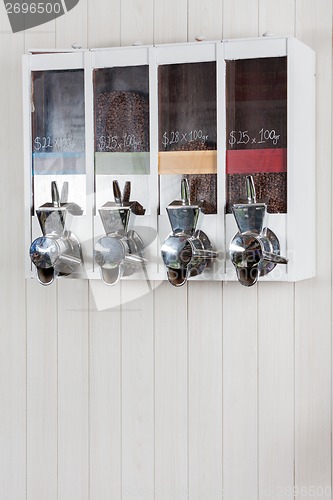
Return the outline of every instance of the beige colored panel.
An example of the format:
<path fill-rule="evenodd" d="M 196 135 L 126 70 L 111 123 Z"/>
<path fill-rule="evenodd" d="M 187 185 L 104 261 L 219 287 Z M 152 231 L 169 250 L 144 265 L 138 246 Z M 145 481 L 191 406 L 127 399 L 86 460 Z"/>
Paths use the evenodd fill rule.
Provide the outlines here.
<path fill-rule="evenodd" d="M 154 5 L 154 43 L 164 43 L 183 42 L 187 41 L 187 0 L 168 0 L 167 2 L 164 0 L 155 0 Z"/>
<path fill-rule="evenodd" d="M 189 336 L 188 340 L 189 362 L 189 499 L 194 500 L 221 500 L 222 496 L 222 283 L 211 283 L 189 282 L 188 287 L 188 306 L 190 313 L 188 319 L 188 326 Z"/>
<path fill-rule="evenodd" d="M 258 339 L 259 411 L 258 415 L 259 427 L 259 500 L 293 500 L 294 472 L 294 285 L 290 283 L 258 283 Z"/>
<path fill-rule="evenodd" d="M 121 317 L 122 339 L 122 479 L 122 500 L 154 500 L 154 495 L 154 356 L 153 293 L 149 291 L 147 283 L 143 281 L 134 283 L 125 281 L 121 283 L 122 312 Z"/>
<path fill-rule="evenodd" d="M 155 472 L 156 500 L 188 500 L 188 345 L 187 322 L 187 285 L 177 289 L 165 281 L 155 292 Z"/>
<path fill-rule="evenodd" d="M 89 461 L 88 452 L 89 448 L 88 429 L 88 376 L 89 372 L 88 353 L 88 280 L 59 279 L 58 284 L 58 498 L 62 500 L 88 500 L 89 496 Z"/>
<path fill-rule="evenodd" d="M 90 500 L 105 500 L 121 498 L 121 361 L 121 335 L 120 302 L 120 285 L 113 287 L 106 287 L 102 281 L 92 283 L 89 296 L 90 324 L 90 399 L 89 403 L 90 413 Z M 104 304 L 104 310 L 100 310 L 100 299 Z M 108 308 L 105 307 L 108 302 Z"/>
<path fill-rule="evenodd" d="M 223 39 L 231 38 L 252 37 L 258 36 L 258 0 L 247 0 L 245 3 L 244 0 L 224 0 L 223 5 Z"/>
<path fill-rule="evenodd" d="M 159 164 L 158 169 L 160 175 L 169 174 L 217 174 L 217 151 L 192 151 L 176 152 L 170 151 L 172 152 L 161 152 L 158 154 L 159 158 Z"/>
<path fill-rule="evenodd" d="M 198 35 L 204 35 L 206 40 L 218 40 L 222 39 L 222 10 L 223 2 L 220 0 L 207 0 L 204 2 L 201 0 L 189 0 L 188 5 L 188 41 L 194 41 Z"/>
<path fill-rule="evenodd" d="M 121 45 L 124 46 L 136 44 L 153 44 L 153 32 L 154 34 L 153 21 L 154 4 L 153 0 L 121 0 Z"/>
<path fill-rule="evenodd" d="M 27 500 L 33 500 L 40 499 L 57 500 L 57 380 L 58 376 L 57 367 L 57 286 L 43 287 L 35 280 L 27 280 L 27 392 L 28 396 L 27 405 Z"/>

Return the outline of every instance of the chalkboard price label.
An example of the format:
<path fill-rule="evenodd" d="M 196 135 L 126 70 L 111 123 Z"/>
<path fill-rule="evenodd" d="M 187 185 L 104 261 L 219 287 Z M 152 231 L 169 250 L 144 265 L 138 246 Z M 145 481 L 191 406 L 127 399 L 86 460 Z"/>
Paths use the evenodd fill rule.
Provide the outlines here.
<path fill-rule="evenodd" d="M 169 133 L 165 131 L 162 136 L 162 145 L 166 148 L 171 145 L 176 144 L 183 144 L 197 142 L 204 144 L 209 141 L 209 134 L 205 134 L 201 129 L 198 129 L 182 132 L 178 130 L 169 132 Z"/>
<path fill-rule="evenodd" d="M 272 129 L 271 130 L 262 128 L 256 133 L 252 134 L 247 130 L 234 130 L 230 131 L 229 136 L 228 142 L 231 147 L 250 144 L 253 148 L 257 145 L 262 146 L 260 145 L 269 144 L 274 146 L 278 146 L 281 135 L 276 132 L 276 130 Z"/>

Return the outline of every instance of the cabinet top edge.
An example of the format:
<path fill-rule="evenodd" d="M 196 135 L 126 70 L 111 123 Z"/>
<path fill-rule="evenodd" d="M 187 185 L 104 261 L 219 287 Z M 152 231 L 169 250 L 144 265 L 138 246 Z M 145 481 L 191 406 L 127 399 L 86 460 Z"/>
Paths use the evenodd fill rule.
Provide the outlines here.
<path fill-rule="evenodd" d="M 219 40 L 190 41 L 188 42 L 178 42 L 162 44 L 148 44 L 136 45 L 118 46 L 94 48 L 78 49 L 69 48 L 49 49 L 40 48 L 36 49 L 32 48 L 27 50 L 26 53 L 32 56 L 38 56 L 42 54 L 67 54 L 93 52 L 126 50 L 130 49 L 133 50 L 151 49 L 149 48 L 163 49 L 164 47 L 195 46 L 209 45 L 225 43 L 230 44 L 244 42 L 256 42 L 271 41 L 287 40 L 285 41 L 295 40 L 299 43 L 310 48 L 312 48 L 305 44 L 294 36 L 270 35 L 271 36 L 266 36 L 243 38 L 230 38 Z"/>

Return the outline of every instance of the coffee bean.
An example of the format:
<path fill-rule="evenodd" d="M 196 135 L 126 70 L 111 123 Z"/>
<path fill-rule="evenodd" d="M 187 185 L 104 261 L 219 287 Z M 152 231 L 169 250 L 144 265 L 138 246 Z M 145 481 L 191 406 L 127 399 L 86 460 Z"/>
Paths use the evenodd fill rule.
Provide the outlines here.
<path fill-rule="evenodd" d="M 149 101 L 147 95 L 126 91 L 112 91 L 99 94 L 96 100 L 95 125 L 95 135 L 96 139 L 95 150 L 102 152 L 149 152 Z M 103 143 L 99 140 L 103 135 L 106 139 Z"/>
<path fill-rule="evenodd" d="M 257 202 L 266 203 L 268 213 L 287 213 L 287 172 L 281 172 L 279 173 L 256 173 L 252 174 L 256 191 Z M 226 213 L 232 213 L 231 209 L 233 204 L 247 202 L 246 193 L 246 176 L 249 174 L 231 174 L 233 175 L 227 175 L 226 190 L 227 188 L 227 198 Z"/>

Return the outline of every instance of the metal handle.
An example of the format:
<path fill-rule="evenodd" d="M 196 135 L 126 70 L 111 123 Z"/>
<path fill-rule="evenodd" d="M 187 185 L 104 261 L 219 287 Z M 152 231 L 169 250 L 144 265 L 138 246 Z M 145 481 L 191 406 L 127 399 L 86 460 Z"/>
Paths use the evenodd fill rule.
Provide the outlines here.
<path fill-rule="evenodd" d="M 185 178 L 183 178 L 181 182 L 181 200 L 183 205 L 189 205 L 190 203 L 190 196 L 188 180 Z"/>
<path fill-rule="evenodd" d="M 113 184 L 113 191 L 115 203 L 120 206 L 122 206 L 122 197 L 118 181 L 114 179 Z"/>
<path fill-rule="evenodd" d="M 55 208 L 59 208 L 60 206 L 60 198 L 58 189 L 56 181 L 52 181 L 51 184 L 51 197 L 52 203 Z"/>
<path fill-rule="evenodd" d="M 262 256 L 264 260 L 278 264 L 288 264 L 288 259 L 287 259 L 280 255 L 265 251 L 262 251 Z"/>
<path fill-rule="evenodd" d="M 256 202 L 256 194 L 255 187 L 252 175 L 248 175 L 247 177 L 246 175 L 246 187 L 247 199 L 249 204 L 255 204 Z"/>

